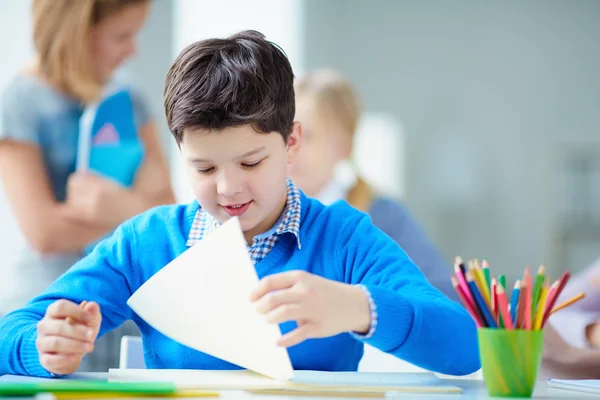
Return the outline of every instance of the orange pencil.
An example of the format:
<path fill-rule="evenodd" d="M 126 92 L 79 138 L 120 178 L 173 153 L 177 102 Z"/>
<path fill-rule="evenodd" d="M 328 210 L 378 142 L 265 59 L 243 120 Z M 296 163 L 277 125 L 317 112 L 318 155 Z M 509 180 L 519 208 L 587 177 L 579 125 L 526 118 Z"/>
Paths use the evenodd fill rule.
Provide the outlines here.
<path fill-rule="evenodd" d="M 497 304 L 499 312 L 499 316 L 500 314 L 506 330 L 510 330 L 514 328 L 508 309 L 508 304 L 506 296 L 505 290 L 502 285 L 498 285 L 496 290 L 497 292 Z"/>
<path fill-rule="evenodd" d="M 481 327 L 486 326 L 482 322 L 480 315 L 476 308 L 467 300 L 464 292 L 461 288 L 457 279 L 453 275 L 451 277 L 452 284 L 456 291 L 459 297 L 465 306 L 465 307 L 475 321 L 477 327 Z"/>
<path fill-rule="evenodd" d="M 80 308 L 84 308 L 85 306 L 88 302 L 85 300 L 83 300 L 79 305 Z M 71 317 L 67 317 L 66 320 L 67 322 L 71 324 L 75 322 L 74 321 Z"/>
<path fill-rule="evenodd" d="M 585 297 L 585 293 L 581 293 L 577 295 L 553 308 L 550 313 L 551 314 L 571 305 L 576 302 L 584 298 Z"/>

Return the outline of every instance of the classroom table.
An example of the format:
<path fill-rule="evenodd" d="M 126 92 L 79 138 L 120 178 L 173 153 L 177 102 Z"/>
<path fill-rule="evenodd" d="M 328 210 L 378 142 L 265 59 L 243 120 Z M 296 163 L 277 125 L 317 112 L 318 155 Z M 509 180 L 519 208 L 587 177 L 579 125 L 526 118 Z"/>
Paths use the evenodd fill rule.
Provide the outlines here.
<path fill-rule="evenodd" d="M 459 399 L 463 400 L 472 399 L 498 399 L 498 397 L 492 397 L 488 396 L 482 381 L 473 379 L 443 379 L 443 381 L 449 385 L 460 387 L 463 393 L 457 394 L 438 394 L 390 393 L 386 395 L 385 399 L 396 400 L 408 400 L 413 399 L 417 400 L 430 399 L 448 400 Z M 221 391 L 221 396 L 215 399 L 231 400 L 235 399 L 248 400 L 331 400 L 342 400 L 346 399 L 351 400 L 360 400 L 360 397 L 348 397 L 328 396 L 324 397 L 310 396 L 295 396 L 265 395 L 253 394 L 240 391 Z M 545 380 L 542 380 L 537 383 L 532 399 L 561 399 L 598 398 L 597 394 L 569 391 L 552 388 L 550 388 Z M 78 373 L 71 375 L 72 379 L 86 379 L 103 380 L 107 379 L 108 373 Z M 0 376 L 0 380 L 9 381 L 21 381 L 31 379 L 17 376 L 8 375 Z M 197 399 L 206 400 L 211 399 L 211 397 L 203 397 Z M 24 400 L 28 398 L 21 397 L 13 399 Z M 114 399 L 117 400 L 123 400 L 123 397 Z M 192 400 L 186 396 L 185 400 Z M 2 400 L 6 400 L 10 398 L 2 398 Z M 103 399 L 110 399 L 109 396 Z M 135 399 L 142 399 L 140 396 Z M 173 399 L 177 397 L 169 397 Z"/>

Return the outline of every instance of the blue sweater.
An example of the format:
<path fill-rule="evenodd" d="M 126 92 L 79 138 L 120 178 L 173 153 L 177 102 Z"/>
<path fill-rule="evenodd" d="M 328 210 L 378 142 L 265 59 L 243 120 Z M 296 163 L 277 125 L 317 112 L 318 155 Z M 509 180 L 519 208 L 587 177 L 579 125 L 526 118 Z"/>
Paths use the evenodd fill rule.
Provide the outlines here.
<path fill-rule="evenodd" d="M 480 368 L 475 324 L 463 307 L 449 299 L 432 286 L 396 243 L 372 224 L 368 216 L 341 202 L 328 207 L 303 195 L 300 234 L 303 249 L 297 249 L 295 236 L 285 233 L 266 257 L 255 266 L 259 277 L 289 270 L 303 270 L 334 280 L 351 284 L 364 284 L 370 291 L 378 311 L 378 325 L 373 335 L 365 342 L 423 368 L 448 374 L 468 374 Z M 146 281 L 169 262 L 186 250 L 186 242 L 198 205 L 194 202 L 188 205 L 164 206 L 153 209 L 121 225 L 111 237 L 101 242 L 91 254 L 77 263 L 46 290 L 22 309 L 13 312 L 0 319 L 0 374 L 50 375 L 40 364 L 36 344 L 36 325 L 52 302 L 62 298 L 77 302 L 84 300 L 99 302 L 102 314 L 101 335 L 130 319 L 136 323 L 142 334 L 147 368 L 218 369 L 234 369 L 238 367 L 175 342 L 149 326 L 126 305 L 128 298 Z M 324 339 L 312 339 L 288 349 L 294 369 L 341 371 L 356 370 L 363 353 L 363 344 L 347 332 Z M 282 333 L 295 329 L 295 321 L 281 324 Z"/>
<path fill-rule="evenodd" d="M 458 296 L 449 278 L 453 272 L 407 207 L 401 203 L 385 197 L 375 197 L 368 212 L 373 224 L 379 228 L 399 244 L 412 260 L 419 268 L 430 283 L 448 297 L 453 300 L 458 301 Z"/>

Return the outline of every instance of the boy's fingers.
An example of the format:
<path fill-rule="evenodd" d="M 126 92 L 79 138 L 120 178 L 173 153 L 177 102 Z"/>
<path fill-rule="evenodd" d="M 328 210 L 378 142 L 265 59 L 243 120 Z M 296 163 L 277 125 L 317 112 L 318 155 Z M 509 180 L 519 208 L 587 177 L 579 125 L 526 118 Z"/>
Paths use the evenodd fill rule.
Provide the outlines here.
<path fill-rule="evenodd" d="M 40 322 L 37 329 L 40 336 L 60 336 L 65 338 L 78 340 L 84 342 L 93 342 L 94 338 L 94 330 L 86 325 L 66 323 L 66 321 L 61 319 L 45 319 Z"/>
<path fill-rule="evenodd" d="M 278 340 L 277 344 L 282 347 L 290 347 L 298 344 L 302 342 L 311 337 L 310 334 L 311 329 L 310 324 L 306 324 L 301 326 L 284 335 Z"/>
<path fill-rule="evenodd" d="M 256 307 L 257 311 L 261 314 L 265 314 L 285 304 L 299 303 L 301 300 L 301 294 L 293 290 L 287 289 L 269 292 L 260 298 L 256 303 Z"/>
<path fill-rule="evenodd" d="M 266 314 L 266 318 L 269 323 L 273 324 L 277 324 L 289 321 L 300 320 L 306 317 L 304 314 L 301 306 L 297 304 L 286 304 L 281 306 L 280 306 Z"/>
<path fill-rule="evenodd" d="M 86 322 L 90 319 L 89 314 L 82 308 L 81 308 L 76 304 L 68 300 L 61 299 L 63 300 L 58 300 L 49 306 L 46 313 L 49 318 L 56 319 L 60 319 L 71 318 L 77 321 Z"/>
<path fill-rule="evenodd" d="M 61 354 L 42 353 L 40 356 L 40 364 L 47 370 L 53 373 L 60 374 L 69 374 L 74 372 L 79 366 L 79 357 L 73 354 L 67 355 Z"/>
<path fill-rule="evenodd" d="M 84 305 L 83 309 L 89 317 L 88 321 L 86 324 L 90 327 L 95 330 L 96 336 L 99 329 L 102 321 L 102 317 L 99 305 L 95 302 L 88 302 Z"/>
<path fill-rule="evenodd" d="M 256 301 L 266 294 L 272 291 L 286 289 L 291 287 L 303 277 L 303 271 L 288 271 L 286 272 L 280 273 L 268 276 L 260 280 L 259 284 L 257 286 L 253 291 L 251 295 L 250 301 Z"/>
<path fill-rule="evenodd" d="M 37 336 L 36 345 L 39 353 L 47 353 L 70 354 L 82 355 L 92 351 L 94 347 L 92 343 L 88 342 L 83 342 L 78 340 L 70 339 L 58 336 Z"/>

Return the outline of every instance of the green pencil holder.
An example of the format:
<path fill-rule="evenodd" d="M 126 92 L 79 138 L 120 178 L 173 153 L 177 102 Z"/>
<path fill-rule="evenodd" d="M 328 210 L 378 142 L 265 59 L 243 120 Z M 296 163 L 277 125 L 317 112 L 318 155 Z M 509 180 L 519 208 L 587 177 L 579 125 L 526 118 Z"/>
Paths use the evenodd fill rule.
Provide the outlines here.
<path fill-rule="evenodd" d="M 544 330 L 514 330 L 479 328 L 478 335 L 479 349 L 485 385 L 489 396 L 508 397 L 531 397 L 537 378 L 542 356 L 544 336 Z"/>

